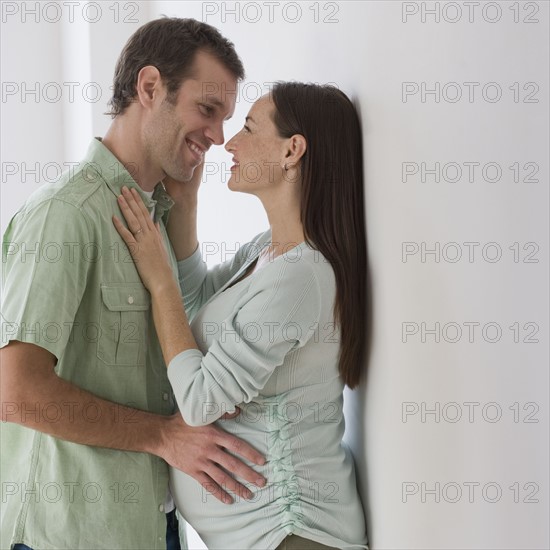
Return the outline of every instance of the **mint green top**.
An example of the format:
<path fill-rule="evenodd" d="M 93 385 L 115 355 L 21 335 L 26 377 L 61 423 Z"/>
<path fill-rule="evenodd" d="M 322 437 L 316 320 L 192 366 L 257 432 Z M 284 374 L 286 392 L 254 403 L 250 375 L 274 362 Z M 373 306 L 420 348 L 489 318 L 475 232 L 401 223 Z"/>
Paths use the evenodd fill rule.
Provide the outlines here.
<path fill-rule="evenodd" d="M 353 458 L 342 440 L 344 432 L 343 395 L 344 384 L 338 374 L 339 334 L 333 324 L 333 307 L 336 289 L 333 270 L 323 256 L 304 242 L 268 263 L 246 278 L 239 280 L 271 237 L 269 230 L 239 249 L 233 259 L 208 271 L 198 248 L 190 258 L 178 263 L 180 282 L 193 333 L 200 350 L 187 350 L 177 355 L 169 364 L 168 373 L 180 411 L 187 423 L 195 425 L 210 424 L 239 405 L 243 412 L 233 421 L 220 421 L 221 428 L 247 441 L 267 458 L 267 465 L 256 468 L 269 480 L 265 488 L 249 487 L 255 493 L 252 500 L 237 499 L 233 505 L 222 504 L 184 473 L 171 469 L 171 489 L 178 509 L 200 535 L 209 549 L 273 549 L 290 533 L 333 547 L 354 549 L 366 548 L 365 520 L 356 485 Z"/>
<path fill-rule="evenodd" d="M 149 294 L 142 283 L 126 246 L 114 227 L 111 218 L 114 213 L 123 220 L 116 198 L 123 185 L 140 189 L 125 168 L 100 141 L 95 138 L 81 164 L 54 183 L 41 186 L 11 220 L 3 239 L 3 264 L 2 347 L 12 340 L 32 343 L 50 351 L 58 360 L 55 370 L 59 376 L 105 399 L 167 416 L 174 411 L 173 397 L 153 323 Z M 164 506 L 168 481 L 168 469 L 165 461 L 149 454 L 105 449 L 72 443 L 8 422 L 1 426 L 2 529 L 1 548 L 9 548 L 10 544 L 23 543 L 35 549 L 164 549 L 166 529 Z M 35 417 L 47 423 L 71 407 L 69 403 L 54 401 L 33 411 L 13 403 L 12 415 L 19 418 Z M 152 199 L 142 196 L 157 218 L 171 206 L 172 201 L 158 185 Z M 112 414 L 121 422 L 132 422 L 113 405 Z M 90 423 L 97 420 L 97 409 L 83 409 Z M 177 265 L 169 247 L 174 269 Z"/>

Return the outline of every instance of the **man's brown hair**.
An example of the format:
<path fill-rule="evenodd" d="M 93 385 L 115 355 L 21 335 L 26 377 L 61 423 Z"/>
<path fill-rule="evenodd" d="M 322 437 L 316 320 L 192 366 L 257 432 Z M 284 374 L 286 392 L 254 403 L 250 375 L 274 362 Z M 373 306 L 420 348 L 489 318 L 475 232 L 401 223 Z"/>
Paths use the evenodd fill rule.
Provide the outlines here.
<path fill-rule="evenodd" d="M 123 113 L 137 95 L 136 88 L 138 73 L 143 67 L 151 65 L 158 69 L 167 88 L 168 100 L 173 102 L 183 80 L 193 77 L 192 71 L 195 55 L 199 50 L 207 52 L 219 60 L 234 76 L 238 80 L 244 79 L 244 69 L 242 63 L 235 50 L 233 43 L 223 37 L 217 29 L 205 23 L 189 18 L 172 18 L 165 17 L 151 21 L 139 28 L 129 39 L 121 53 L 116 65 L 113 86 L 113 95 L 109 102 L 111 108 L 109 113 L 113 118 Z"/>

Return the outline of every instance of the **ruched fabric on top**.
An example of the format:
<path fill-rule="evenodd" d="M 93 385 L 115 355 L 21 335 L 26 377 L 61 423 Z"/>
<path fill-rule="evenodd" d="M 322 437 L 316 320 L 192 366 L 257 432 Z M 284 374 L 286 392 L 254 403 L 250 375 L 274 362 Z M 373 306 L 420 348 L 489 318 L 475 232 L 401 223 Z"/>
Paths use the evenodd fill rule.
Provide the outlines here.
<path fill-rule="evenodd" d="M 289 428 L 288 415 L 280 413 L 278 405 L 272 416 L 273 420 L 265 422 L 269 434 L 268 443 L 270 450 L 270 461 L 272 469 L 271 481 L 276 488 L 274 502 L 279 506 L 281 514 L 281 527 L 293 533 L 295 529 L 303 528 L 303 515 L 300 504 L 300 493 L 299 482 L 294 470 L 292 459 L 291 434 Z"/>

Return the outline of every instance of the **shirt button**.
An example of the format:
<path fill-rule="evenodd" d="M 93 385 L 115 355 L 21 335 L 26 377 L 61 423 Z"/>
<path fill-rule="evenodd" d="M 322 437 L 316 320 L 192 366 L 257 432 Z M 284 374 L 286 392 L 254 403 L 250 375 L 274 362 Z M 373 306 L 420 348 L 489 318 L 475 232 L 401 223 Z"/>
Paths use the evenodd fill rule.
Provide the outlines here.
<path fill-rule="evenodd" d="M 165 391 L 162 395 L 162 397 L 164 401 L 168 401 L 169 397 L 169 394 L 166 392 Z"/>
<path fill-rule="evenodd" d="M 164 506 L 165 505 L 161 504 L 159 506 L 159 512 L 164 512 Z"/>
<path fill-rule="evenodd" d="M 133 304 L 134 302 L 134 297 L 130 295 L 127 300 L 129 304 Z"/>

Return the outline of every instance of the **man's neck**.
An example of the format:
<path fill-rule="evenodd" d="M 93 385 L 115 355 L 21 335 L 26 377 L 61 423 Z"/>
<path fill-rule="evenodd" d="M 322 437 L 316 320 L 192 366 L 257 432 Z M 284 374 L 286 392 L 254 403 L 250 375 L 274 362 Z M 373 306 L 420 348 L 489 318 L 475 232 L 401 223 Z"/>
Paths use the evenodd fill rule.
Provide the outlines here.
<path fill-rule="evenodd" d="M 152 167 L 147 154 L 143 147 L 140 131 L 131 121 L 122 115 L 120 115 L 115 118 L 104 137 L 101 141 L 124 166 L 142 190 L 149 192 L 153 191 L 158 182 L 162 179 L 163 175 L 159 171 Z"/>

